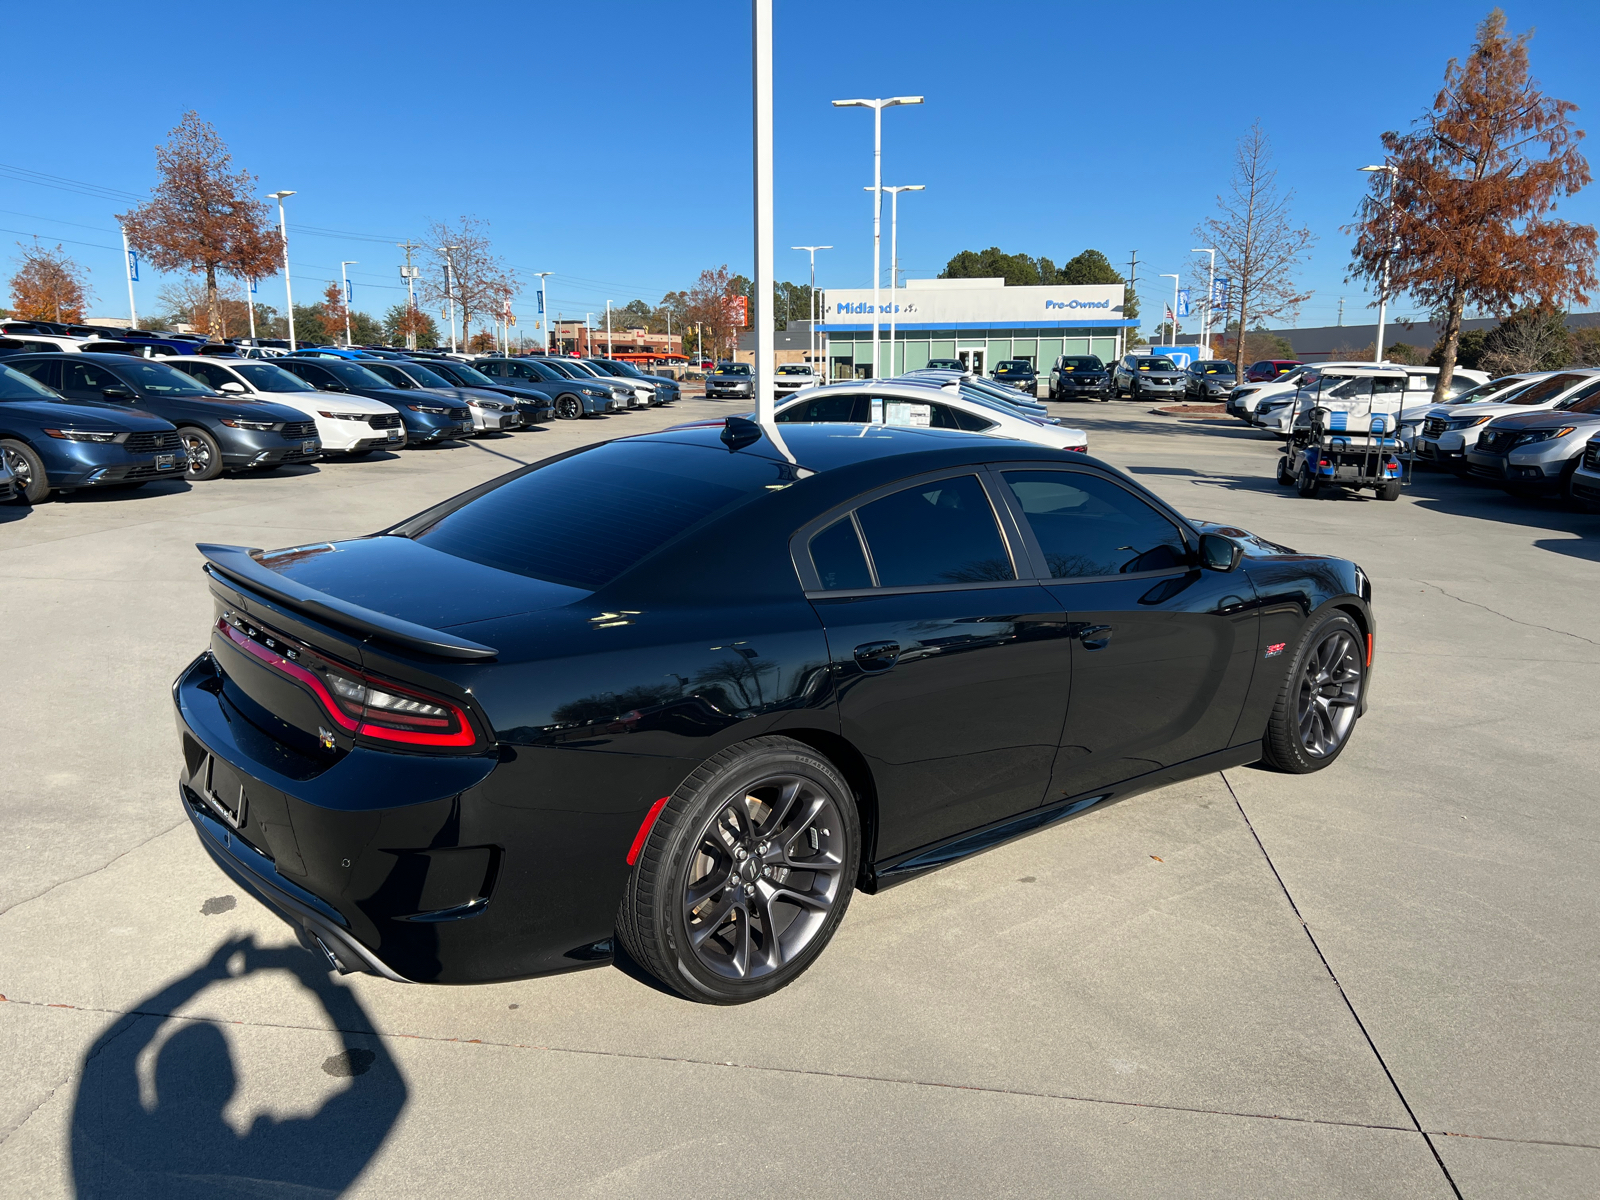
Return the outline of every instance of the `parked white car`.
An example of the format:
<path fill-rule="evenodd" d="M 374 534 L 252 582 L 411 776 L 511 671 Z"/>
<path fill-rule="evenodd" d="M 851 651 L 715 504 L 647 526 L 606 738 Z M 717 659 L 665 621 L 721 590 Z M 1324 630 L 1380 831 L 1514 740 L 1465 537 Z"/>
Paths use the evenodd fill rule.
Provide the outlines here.
<path fill-rule="evenodd" d="M 282 368 L 264 361 L 189 355 L 169 355 L 159 359 L 223 394 L 249 395 L 303 411 L 315 419 L 323 455 L 362 456 L 379 447 L 398 449 L 406 444 L 407 436 L 398 411 L 386 403 L 351 394 L 324 392 Z"/>
<path fill-rule="evenodd" d="M 774 393 L 781 396 L 792 394 L 804 389 L 822 385 L 826 382 L 816 371 L 811 364 L 799 363 L 778 365 L 774 377 Z"/>
<path fill-rule="evenodd" d="M 1414 445 L 1417 458 L 1461 472 L 1467 469 L 1466 451 L 1475 446 L 1482 428 L 1497 416 L 1550 409 L 1593 380 L 1597 369 L 1572 369 L 1536 374 L 1519 386 L 1501 391 L 1491 399 L 1455 405 L 1431 406 L 1424 415 L 1424 420 Z"/>
<path fill-rule="evenodd" d="M 1392 364 L 1342 363 L 1309 365 L 1295 374 L 1297 384 L 1284 394 L 1268 397 L 1256 409 L 1253 420 L 1256 425 L 1282 438 L 1289 438 L 1296 427 L 1305 427 L 1309 422 L 1311 410 L 1324 398 L 1346 403 L 1370 399 L 1371 414 L 1385 417 L 1387 432 L 1393 434 L 1404 405 L 1408 381 L 1404 367 Z"/>
<path fill-rule="evenodd" d="M 1591 512 L 1600 511 L 1600 434 L 1596 434 L 1586 444 L 1583 455 L 1571 478 L 1570 491 L 1573 499 Z"/>

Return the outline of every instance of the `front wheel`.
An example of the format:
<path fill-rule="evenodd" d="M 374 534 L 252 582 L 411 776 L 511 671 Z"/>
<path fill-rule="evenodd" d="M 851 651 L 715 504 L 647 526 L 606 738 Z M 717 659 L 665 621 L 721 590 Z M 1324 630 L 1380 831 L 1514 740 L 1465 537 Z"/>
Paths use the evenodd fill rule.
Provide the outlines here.
<path fill-rule="evenodd" d="M 625 949 L 660 981 L 690 1000 L 718 1004 L 742 1003 L 769 995 L 790 983 L 818 957 L 843 918 L 853 891 L 860 858 L 860 826 L 853 792 L 831 762 L 802 742 L 770 735 L 731 747 L 703 763 L 671 796 L 647 836 L 628 883 L 619 914 L 617 931 Z"/>
<path fill-rule="evenodd" d="M 1327 767 L 1344 750 L 1356 721 L 1367 667 L 1363 640 L 1355 623 L 1344 613 L 1331 613 L 1313 625 L 1302 638 L 1274 706 L 1264 738 L 1264 762 L 1285 773 L 1310 773 Z"/>
<path fill-rule="evenodd" d="M 14 489 L 19 498 L 29 505 L 39 504 L 47 498 L 51 489 L 43 462 L 33 450 L 20 440 L 7 439 L 0 442 L 0 454 L 14 476 Z"/>
<path fill-rule="evenodd" d="M 1289 486 L 1295 484 L 1296 480 L 1295 475 L 1290 468 L 1288 455 L 1283 455 L 1278 459 L 1277 474 L 1277 483 L 1282 486 Z"/>
<path fill-rule="evenodd" d="M 223 469 L 222 453 L 216 440 L 205 430 L 195 427 L 184 427 L 179 431 L 188 459 L 186 474 L 189 481 L 209 481 L 219 476 Z"/>
<path fill-rule="evenodd" d="M 564 420 L 577 420 L 583 416 L 583 404 L 578 397 L 569 394 L 565 394 L 557 397 L 554 406 L 554 414 L 557 419 Z"/>

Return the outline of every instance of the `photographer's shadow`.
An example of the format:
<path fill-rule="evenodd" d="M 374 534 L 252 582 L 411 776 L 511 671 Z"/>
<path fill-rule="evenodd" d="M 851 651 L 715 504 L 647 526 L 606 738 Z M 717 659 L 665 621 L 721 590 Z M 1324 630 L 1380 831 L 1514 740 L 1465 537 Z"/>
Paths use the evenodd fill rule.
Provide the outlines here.
<path fill-rule="evenodd" d="M 250 938 L 223 943 L 207 964 L 146 999 L 99 1037 L 83 1058 L 71 1127 L 73 1174 L 78 1198 L 337 1196 L 357 1178 L 385 1140 L 407 1100 L 407 1088 L 380 1037 L 359 1032 L 373 1028 L 355 996 L 320 970 L 316 960 L 299 948 L 259 949 Z M 320 1063 L 322 1072 L 348 1081 L 312 1114 L 279 1119 L 258 1114 L 245 1134 L 237 1134 L 222 1115 L 237 1089 L 238 1075 L 228 1039 L 216 1023 L 185 1019 L 156 1054 L 153 1106 L 143 1102 L 136 1064 L 174 1012 L 209 985 L 266 969 L 290 972 L 323 1006 L 344 1043 L 344 1050 Z M 235 975 L 227 964 L 236 954 L 244 957 L 244 970 Z"/>

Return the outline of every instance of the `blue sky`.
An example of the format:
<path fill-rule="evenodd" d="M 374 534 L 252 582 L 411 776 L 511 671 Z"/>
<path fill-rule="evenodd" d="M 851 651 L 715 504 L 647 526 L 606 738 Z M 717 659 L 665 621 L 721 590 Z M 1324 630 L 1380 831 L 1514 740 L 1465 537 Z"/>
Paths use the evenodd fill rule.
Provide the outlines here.
<path fill-rule="evenodd" d="M 749 6 L 741 1 L 478 4 L 461 11 L 411 3 L 315 5 L 217 6 L 191 21 L 92 4 L 66 21 L 48 4 L 7 10 L 7 134 L 0 161 L 0 265 L 7 277 L 17 240 L 59 241 L 91 269 L 98 314 L 126 313 L 113 215 L 154 182 L 153 148 L 189 107 L 209 119 L 265 192 L 288 188 L 296 295 L 309 300 L 351 258 L 357 308 L 378 313 L 403 296 L 393 240 L 422 237 L 429 222 L 471 214 L 487 221 L 498 249 L 519 272 L 551 270 L 550 308 L 570 317 L 687 286 L 706 265 L 751 273 Z M 928 191 L 901 197 L 900 260 L 908 276 L 935 275 L 955 251 L 995 246 L 1063 260 L 1090 246 L 1123 265 L 1136 247 L 1146 322 L 1171 292 L 1158 273 L 1188 269 L 1195 230 L 1227 183 L 1235 140 L 1257 118 L 1269 132 L 1297 217 L 1320 236 L 1301 281 L 1314 292 L 1298 323 L 1331 325 L 1344 295 L 1346 324 L 1372 319 L 1360 288 L 1344 283 L 1349 221 L 1384 129 L 1404 126 L 1433 98 L 1449 56 L 1464 54 L 1488 5 L 1443 2 L 1104 6 L 1084 3 L 775 0 L 778 276 L 804 281 L 807 260 L 789 244 L 832 243 L 817 261 L 820 286 L 871 286 L 871 113 L 831 108 L 830 98 L 923 93 L 928 103 L 885 113 L 884 183 L 924 183 Z M 1549 91 L 1580 105 L 1579 126 L 1600 122 L 1600 75 L 1593 70 L 1600 6 L 1591 1 L 1509 4 L 1512 29 L 1535 27 L 1532 67 Z M 1563 207 L 1568 218 L 1600 224 L 1600 184 Z M 98 196 L 27 182 L 7 166 L 95 185 Z M 153 309 L 159 283 L 147 270 L 138 290 L 142 312 Z M 281 278 L 261 282 L 260 299 L 281 306 Z M 516 306 L 531 329 L 533 280 Z"/>

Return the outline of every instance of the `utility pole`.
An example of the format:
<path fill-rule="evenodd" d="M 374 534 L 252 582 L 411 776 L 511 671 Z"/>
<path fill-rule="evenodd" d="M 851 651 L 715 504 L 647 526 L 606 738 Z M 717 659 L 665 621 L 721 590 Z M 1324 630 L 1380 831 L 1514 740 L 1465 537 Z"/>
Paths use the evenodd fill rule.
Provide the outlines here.
<path fill-rule="evenodd" d="M 1342 327 L 1343 323 L 1343 315 L 1345 299 L 1342 295 L 1339 299 L 1338 316 L 1337 321 L 1338 326 Z"/>
<path fill-rule="evenodd" d="M 1136 286 L 1137 276 L 1136 271 L 1138 262 L 1136 249 L 1130 252 L 1130 268 L 1128 288 L 1137 299 L 1137 291 Z M 1132 332 L 1124 328 L 1124 337 L 1127 338 Z M 1127 345 L 1126 340 L 1122 348 L 1126 351 Z"/>

